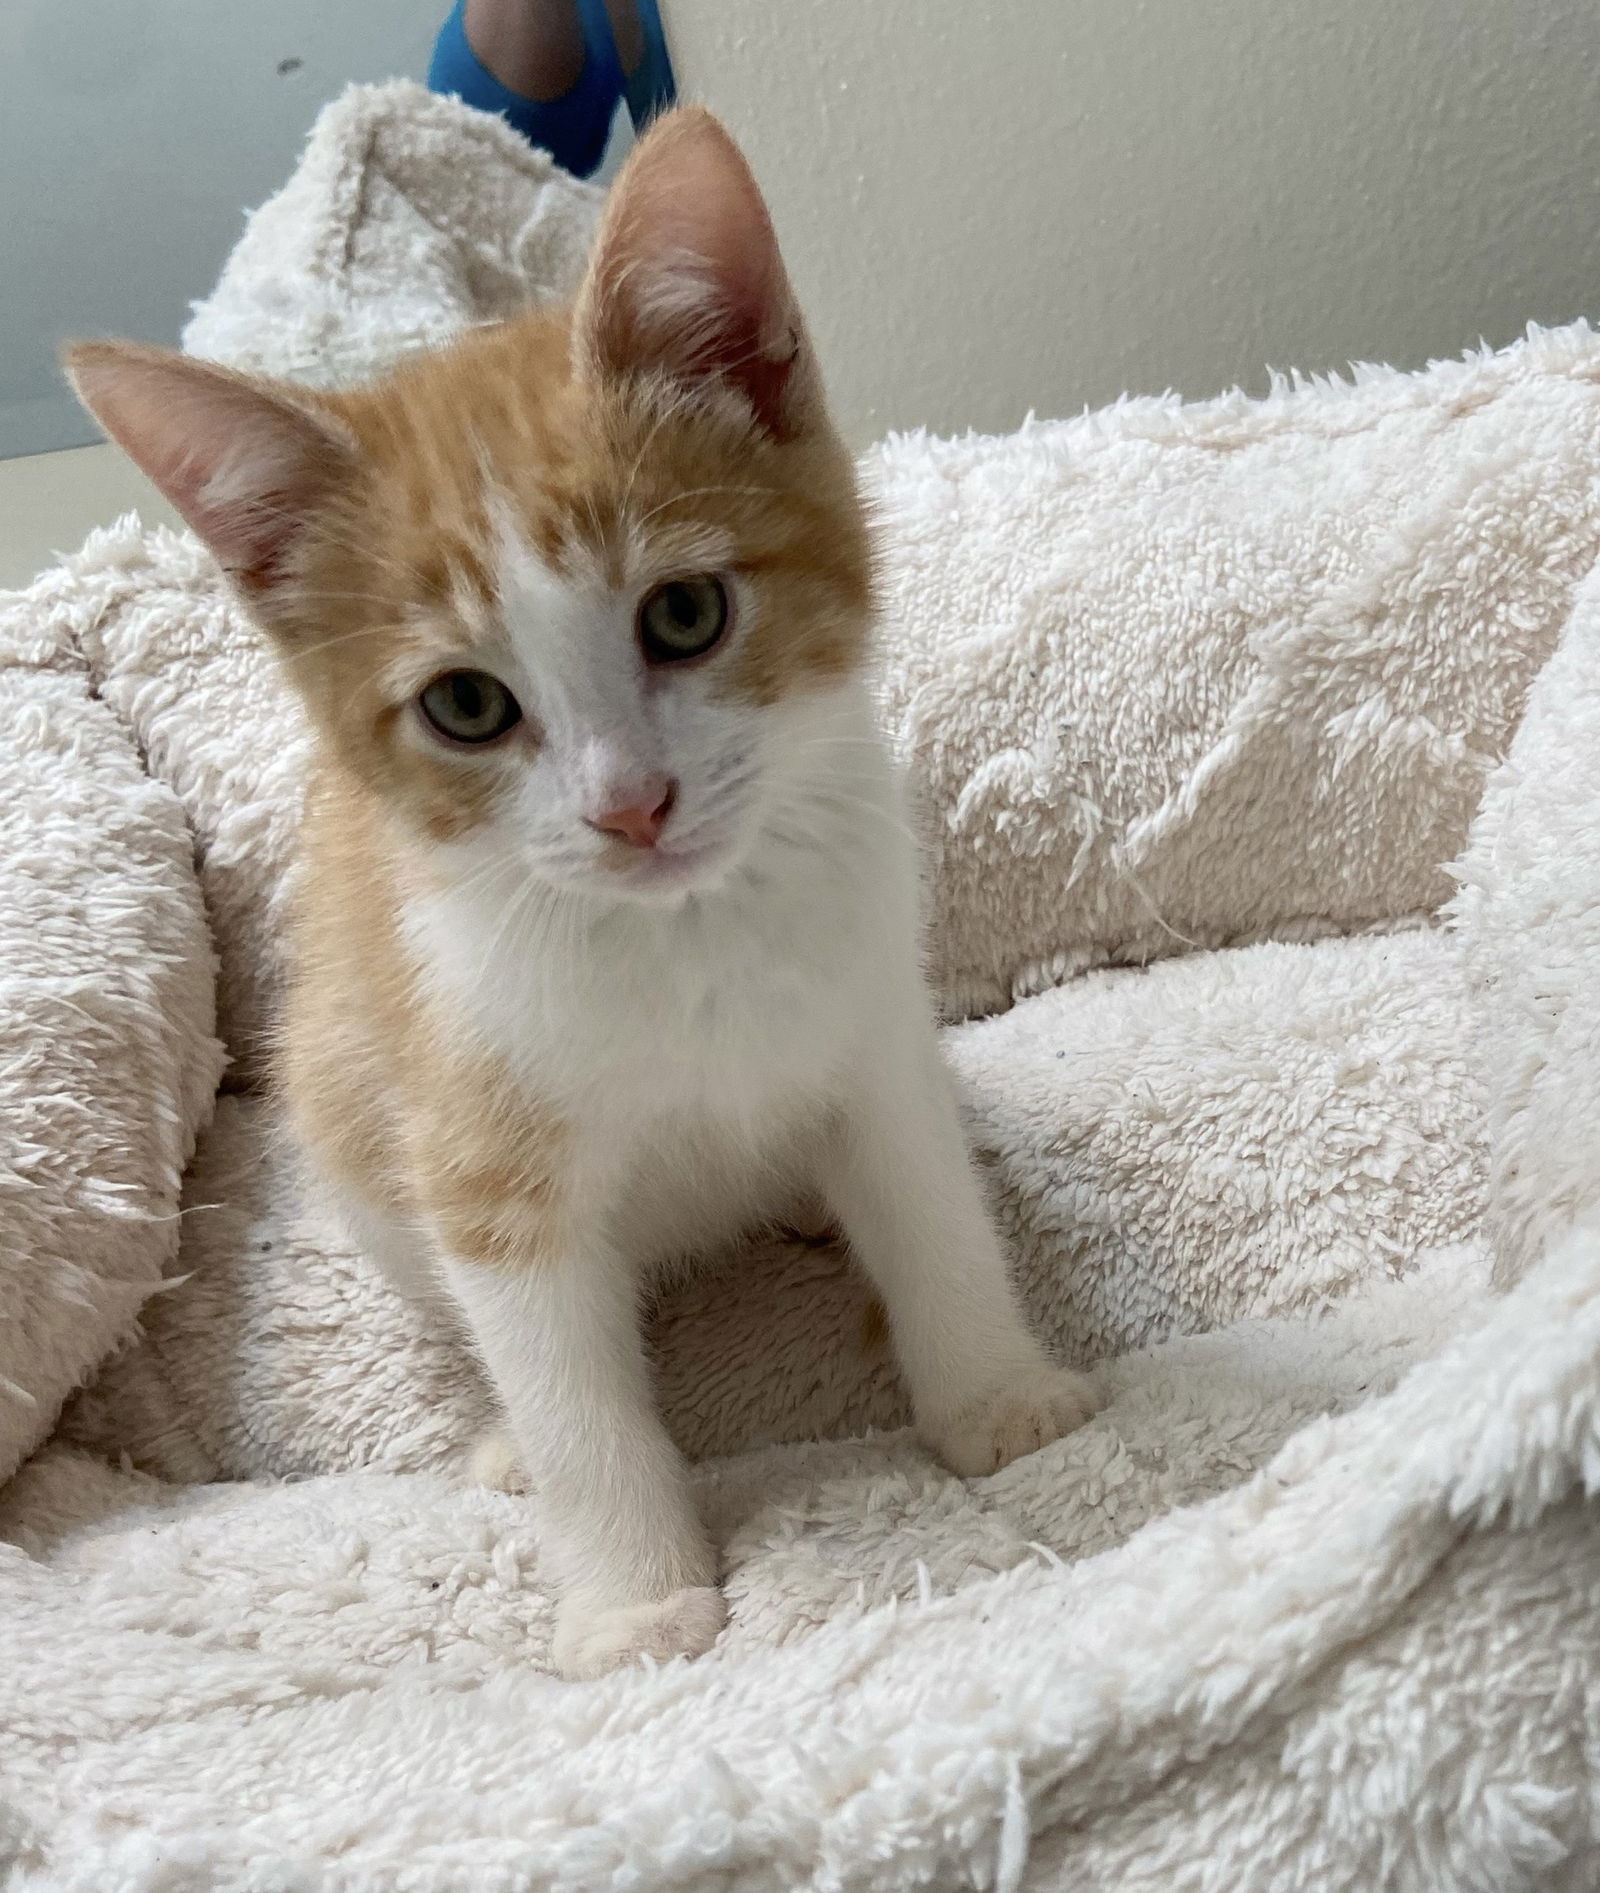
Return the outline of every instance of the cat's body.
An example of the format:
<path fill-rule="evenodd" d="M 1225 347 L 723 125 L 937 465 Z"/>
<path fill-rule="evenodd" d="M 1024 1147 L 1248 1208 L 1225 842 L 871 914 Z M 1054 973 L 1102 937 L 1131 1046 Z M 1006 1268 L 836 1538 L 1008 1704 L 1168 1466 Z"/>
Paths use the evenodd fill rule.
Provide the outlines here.
<path fill-rule="evenodd" d="M 281 1071 L 292 1115 L 355 1237 L 410 1295 L 447 1297 L 465 1317 L 502 1399 L 562 1598 L 555 1659 L 569 1675 L 706 1648 L 724 1618 L 713 1561 L 653 1404 L 636 1326 L 648 1274 L 813 1197 L 837 1215 L 884 1303 L 923 1436 L 958 1472 L 985 1473 L 1080 1422 L 1093 1407 L 1085 1383 L 1052 1367 L 1021 1324 L 961 1135 L 918 962 L 916 858 L 864 680 L 872 595 L 868 543 L 849 459 L 832 429 L 760 200 L 736 150 L 707 115 L 686 112 L 651 133 L 617 186 L 577 308 L 487 331 L 349 396 L 269 388 L 152 351 L 91 345 L 72 360 L 81 393 L 212 544 L 283 655 L 318 735 Z"/>

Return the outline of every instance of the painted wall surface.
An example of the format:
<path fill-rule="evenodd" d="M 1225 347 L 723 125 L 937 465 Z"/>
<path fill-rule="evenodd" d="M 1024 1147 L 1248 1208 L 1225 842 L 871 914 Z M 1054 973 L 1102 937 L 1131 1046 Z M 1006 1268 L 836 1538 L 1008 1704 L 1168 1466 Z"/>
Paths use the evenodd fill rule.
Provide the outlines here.
<path fill-rule="evenodd" d="M 1052 415 L 1168 386 L 1199 397 L 1238 383 L 1260 389 L 1269 366 L 1321 370 L 1368 358 L 1408 365 L 1516 336 L 1526 324 L 1600 315 L 1600 7 L 1587 0 L 921 0 L 666 0 L 665 17 L 681 84 L 730 120 L 766 187 L 847 428 L 860 440 L 894 427 L 1009 429 L 1030 409 Z"/>
<path fill-rule="evenodd" d="M 349 80 L 423 73 L 445 0 L 0 0 L 0 456 L 70 445 L 97 437 L 59 381 L 54 350 L 61 336 L 116 333 L 174 342 L 191 300 L 205 294 L 239 232 L 244 212 L 272 193 L 287 175 L 317 109 Z"/>
<path fill-rule="evenodd" d="M 803 0 L 663 0 L 680 81 L 735 125 L 767 187 L 849 431 L 864 440 L 891 426 L 1010 428 L 1029 409 L 1053 414 L 1168 385 L 1192 396 L 1264 381 L 1267 366 L 1327 369 L 1361 357 L 1410 364 L 1600 308 L 1600 9 L 1590 0 Z M 56 378 L 53 344 L 62 333 L 120 332 L 171 340 L 236 237 L 243 213 L 282 182 L 317 107 L 348 80 L 422 71 L 443 0 L 0 0 L 0 456 L 91 438 Z"/>

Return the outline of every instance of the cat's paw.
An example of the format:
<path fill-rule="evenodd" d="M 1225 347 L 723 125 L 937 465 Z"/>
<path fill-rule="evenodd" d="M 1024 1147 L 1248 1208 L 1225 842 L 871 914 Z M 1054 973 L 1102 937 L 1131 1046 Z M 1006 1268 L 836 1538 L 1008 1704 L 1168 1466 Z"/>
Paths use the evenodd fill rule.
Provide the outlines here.
<path fill-rule="evenodd" d="M 501 1427 L 483 1434 L 473 1445 L 466 1459 L 467 1476 L 474 1482 L 506 1493 L 522 1495 L 531 1491 L 531 1484 L 521 1462 L 515 1442 L 508 1429 Z"/>
<path fill-rule="evenodd" d="M 1040 1362 L 957 1407 L 946 1419 L 923 1429 L 925 1441 L 950 1470 L 966 1478 L 987 1476 L 1082 1426 L 1102 1404 L 1093 1383 L 1083 1376 Z"/>
<path fill-rule="evenodd" d="M 659 1601 L 597 1610 L 575 1598 L 562 1606 L 558 1616 L 553 1655 L 557 1670 L 571 1680 L 591 1680 L 646 1657 L 662 1663 L 676 1656 L 697 1656 L 711 1647 L 726 1622 L 727 1610 L 721 1591 L 712 1587 L 684 1588 Z"/>

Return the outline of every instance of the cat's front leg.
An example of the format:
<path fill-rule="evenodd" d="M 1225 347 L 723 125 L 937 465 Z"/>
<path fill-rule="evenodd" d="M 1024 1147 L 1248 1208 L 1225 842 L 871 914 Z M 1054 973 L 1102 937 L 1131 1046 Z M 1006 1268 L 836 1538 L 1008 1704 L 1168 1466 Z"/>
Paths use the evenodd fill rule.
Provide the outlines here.
<path fill-rule="evenodd" d="M 884 1301 L 921 1436 L 950 1468 L 965 1477 L 985 1475 L 1071 1431 L 1092 1416 L 1100 1401 L 1086 1377 L 1056 1367 L 1025 1325 L 962 1133 L 953 1088 L 928 1022 L 903 1016 L 867 1048 L 831 1144 L 823 1182 L 857 1257 Z"/>
<path fill-rule="evenodd" d="M 563 1675 L 591 1678 L 647 1655 L 659 1661 L 708 1649 L 725 1622 L 725 1604 L 715 1585 L 715 1558 L 695 1515 L 685 1468 L 656 1413 L 638 1329 L 633 1271 L 613 1255 L 539 1252 L 520 1260 L 473 1261 L 447 1251 L 444 1269 L 507 1412 L 510 1429 L 538 1509 L 543 1565 L 560 1590 L 553 1658 Z"/>

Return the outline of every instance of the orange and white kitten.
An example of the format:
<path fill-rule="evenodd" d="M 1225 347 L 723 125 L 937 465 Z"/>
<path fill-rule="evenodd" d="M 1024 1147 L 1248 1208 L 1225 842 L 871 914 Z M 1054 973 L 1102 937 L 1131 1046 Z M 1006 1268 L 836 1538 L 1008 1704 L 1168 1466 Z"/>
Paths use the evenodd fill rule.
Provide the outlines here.
<path fill-rule="evenodd" d="M 404 1289 L 453 1297 L 482 1351 L 532 1488 L 560 1601 L 555 1660 L 571 1676 L 707 1648 L 725 1619 L 713 1555 L 654 1404 L 637 1325 L 641 1279 L 808 1192 L 831 1205 L 884 1302 L 923 1438 L 959 1474 L 984 1475 L 1081 1423 L 1094 1405 L 1086 1382 L 1054 1367 L 1023 1325 L 965 1147 L 919 964 L 917 864 L 864 676 L 873 594 L 864 516 L 756 185 L 721 125 L 692 109 L 658 122 L 615 185 L 576 305 L 477 332 L 359 392 L 315 395 L 130 344 L 82 344 L 68 360 L 80 396 L 207 541 L 285 662 L 318 737 L 281 1075 L 302 1135 L 358 1240 Z"/>

